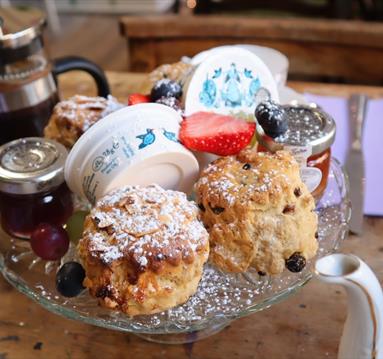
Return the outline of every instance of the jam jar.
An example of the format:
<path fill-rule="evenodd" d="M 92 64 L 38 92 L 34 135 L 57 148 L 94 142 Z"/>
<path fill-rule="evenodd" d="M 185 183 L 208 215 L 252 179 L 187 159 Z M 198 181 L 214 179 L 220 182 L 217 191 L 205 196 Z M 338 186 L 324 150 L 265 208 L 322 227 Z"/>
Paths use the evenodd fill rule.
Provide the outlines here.
<path fill-rule="evenodd" d="M 331 155 L 331 146 L 335 139 L 336 127 L 335 122 L 332 117 L 313 104 L 309 106 L 301 105 L 283 105 L 284 117 L 287 122 L 287 128 L 286 132 L 274 138 L 267 135 L 258 123 L 256 133 L 258 144 L 258 151 L 275 151 L 283 149 L 290 151 L 301 166 L 301 176 L 303 181 L 314 196 L 316 200 L 320 199 L 327 185 Z"/>
<path fill-rule="evenodd" d="M 73 211 L 72 196 L 64 181 L 64 166 L 67 155 L 67 151 L 65 147 L 54 141 L 37 137 L 29 137 L 16 140 L 5 144 L 0 147 L 0 211 L 2 230 L 15 237 L 28 239 L 38 223 L 45 222 L 60 225 L 64 224 Z"/>

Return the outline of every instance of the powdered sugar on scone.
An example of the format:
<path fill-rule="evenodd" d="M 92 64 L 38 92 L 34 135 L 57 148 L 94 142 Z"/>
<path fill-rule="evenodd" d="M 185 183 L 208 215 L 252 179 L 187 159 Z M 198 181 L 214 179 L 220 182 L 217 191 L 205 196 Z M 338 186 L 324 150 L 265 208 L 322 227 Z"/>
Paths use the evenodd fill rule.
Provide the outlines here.
<path fill-rule="evenodd" d="M 106 262 L 123 257 L 128 250 L 133 249 L 133 253 L 139 253 L 145 260 L 139 259 L 140 263 L 149 263 L 154 254 L 163 249 L 170 256 L 176 256 L 183 252 L 194 251 L 200 246 L 204 246 L 207 235 L 205 230 L 198 220 L 198 210 L 195 204 L 187 200 L 186 195 L 180 192 L 172 191 L 167 191 L 156 185 L 143 188 L 136 186 L 129 186 L 115 191 L 102 198 L 91 212 L 90 217 L 95 223 L 96 227 L 101 231 L 94 235 L 92 231 L 85 231 L 84 238 L 89 238 L 89 249 L 99 255 Z M 175 248 L 171 248 L 171 244 L 175 244 Z"/>
<path fill-rule="evenodd" d="M 96 297 L 101 297 L 100 302 L 105 306 L 117 308 L 131 315 L 157 312 L 183 302 L 195 291 L 202 273 L 202 268 L 207 259 L 209 250 L 208 233 L 199 219 L 199 211 L 195 203 L 187 200 L 185 193 L 162 189 L 157 184 L 145 187 L 135 186 L 127 186 L 111 192 L 99 200 L 86 219 L 83 236 L 78 245 L 79 254 L 84 264 L 87 277 L 84 283 Z M 164 302 L 153 303 L 153 297 L 162 297 Z M 114 290 L 108 292 L 104 291 L 107 285 Z"/>
<path fill-rule="evenodd" d="M 315 234 L 317 227 L 317 217 L 314 212 L 315 204 L 313 198 L 300 178 L 298 164 L 289 153 L 282 151 L 273 154 L 244 150 L 238 156 L 219 158 L 203 171 L 195 187 L 203 221 L 210 234 L 211 260 L 221 269 L 232 272 L 242 272 L 254 266 L 258 271 L 276 275 L 284 270 L 286 261 L 296 252 L 307 260 L 315 255 L 318 246 Z"/>
<path fill-rule="evenodd" d="M 126 106 L 116 100 L 113 96 L 109 95 L 107 98 L 99 97 L 92 97 L 77 95 L 65 100 L 61 101 L 55 106 L 51 117 L 44 131 L 45 137 L 56 140 L 67 147 L 72 147 L 79 137 L 93 125 L 102 118 L 111 113 Z"/>

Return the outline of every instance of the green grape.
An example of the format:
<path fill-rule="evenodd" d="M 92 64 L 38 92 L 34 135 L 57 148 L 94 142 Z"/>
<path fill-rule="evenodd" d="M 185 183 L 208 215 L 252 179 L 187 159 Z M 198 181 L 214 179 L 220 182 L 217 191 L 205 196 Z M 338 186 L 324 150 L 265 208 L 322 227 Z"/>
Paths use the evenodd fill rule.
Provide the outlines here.
<path fill-rule="evenodd" d="M 89 214 L 89 212 L 81 210 L 79 211 L 75 211 L 68 220 L 66 224 L 66 230 L 69 236 L 70 241 L 74 243 L 77 243 L 82 236 L 84 224 L 85 217 Z"/>

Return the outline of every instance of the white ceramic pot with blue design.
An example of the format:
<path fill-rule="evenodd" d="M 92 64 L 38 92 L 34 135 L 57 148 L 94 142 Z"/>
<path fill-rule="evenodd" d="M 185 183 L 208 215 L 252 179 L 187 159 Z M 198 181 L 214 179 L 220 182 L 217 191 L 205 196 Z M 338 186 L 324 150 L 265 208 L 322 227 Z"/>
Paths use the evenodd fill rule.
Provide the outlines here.
<path fill-rule="evenodd" d="M 199 167 L 195 156 L 178 141 L 179 125 L 182 120 L 181 116 L 174 110 L 164 105 L 152 103 L 147 103 L 126 107 L 111 114 L 99 121 L 80 137 L 69 154 L 65 167 L 65 179 L 70 189 L 81 197 L 85 197 L 93 204 L 101 197 L 111 190 L 127 185 L 147 185 L 155 183 L 166 189 L 172 189 L 190 193 L 198 175 Z"/>
<path fill-rule="evenodd" d="M 279 89 L 285 87 L 288 73 L 289 65 L 289 61 L 286 55 L 275 49 L 267 47 L 257 45 L 249 44 L 236 44 L 234 45 L 227 45 L 216 47 L 200 52 L 190 59 L 190 64 L 195 66 L 198 65 L 211 54 L 215 53 L 215 52 L 225 48 L 229 48 L 234 46 L 243 48 L 253 53 L 261 59 L 266 65 L 269 69 Z"/>
<path fill-rule="evenodd" d="M 257 102 L 257 94 L 260 89 L 266 90 L 275 101 L 279 102 L 278 92 L 276 83 L 269 69 L 256 55 L 249 51 L 239 47 L 234 46 L 218 49 L 207 56 L 195 69 L 190 75 L 185 83 L 183 90 L 183 102 L 186 116 L 199 111 L 210 111 L 225 114 L 234 114 L 243 113 L 249 115 L 253 115 Z"/>

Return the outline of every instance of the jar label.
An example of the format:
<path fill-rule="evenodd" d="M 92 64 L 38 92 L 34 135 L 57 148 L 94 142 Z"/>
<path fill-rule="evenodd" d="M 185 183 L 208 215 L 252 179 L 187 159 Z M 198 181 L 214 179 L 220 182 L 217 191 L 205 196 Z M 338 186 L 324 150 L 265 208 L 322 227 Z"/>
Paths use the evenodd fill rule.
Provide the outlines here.
<path fill-rule="evenodd" d="M 308 167 L 307 162 L 308 158 L 312 155 L 312 145 L 300 146 L 291 146 L 289 145 L 284 147 L 287 150 L 291 152 L 298 163 L 300 167 L 300 175 L 302 180 L 305 184 L 310 192 L 312 192 L 318 187 L 321 182 L 322 177 L 322 173 L 320 169 L 313 167 Z"/>
<path fill-rule="evenodd" d="M 322 172 L 318 168 L 312 167 L 301 167 L 300 172 L 301 178 L 302 180 L 305 184 L 310 192 L 313 192 L 318 187 L 321 182 L 322 178 Z"/>
<path fill-rule="evenodd" d="M 310 157 L 312 153 L 312 145 L 300 146 L 285 145 L 284 148 L 285 149 L 291 152 L 294 157 L 300 166 L 301 167 L 307 167 L 307 161 L 308 157 Z"/>

